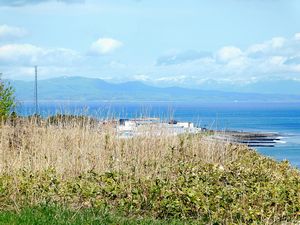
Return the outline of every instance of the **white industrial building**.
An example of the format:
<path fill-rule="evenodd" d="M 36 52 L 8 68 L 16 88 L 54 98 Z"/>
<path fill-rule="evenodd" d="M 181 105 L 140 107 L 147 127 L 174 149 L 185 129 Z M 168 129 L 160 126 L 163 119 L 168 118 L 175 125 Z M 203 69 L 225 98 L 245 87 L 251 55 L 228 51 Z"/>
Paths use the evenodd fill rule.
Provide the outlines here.
<path fill-rule="evenodd" d="M 117 131 L 120 137 L 124 137 L 124 138 L 128 137 L 148 135 L 176 135 L 186 133 L 197 133 L 201 131 L 201 128 L 195 127 L 193 123 L 187 122 L 179 122 L 175 121 L 167 122 L 163 122 L 158 118 L 142 118 L 138 119 L 121 119 L 117 127 Z"/>

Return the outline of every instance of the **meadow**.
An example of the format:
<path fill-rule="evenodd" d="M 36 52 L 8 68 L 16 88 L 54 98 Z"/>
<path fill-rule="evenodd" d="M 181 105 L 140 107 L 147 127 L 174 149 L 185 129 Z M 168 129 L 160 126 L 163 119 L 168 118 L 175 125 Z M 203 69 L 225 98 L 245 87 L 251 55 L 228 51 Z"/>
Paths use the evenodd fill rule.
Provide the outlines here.
<path fill-rule="evenodd" d="M 160 135 L 148 134 L 126 139 L 118 137 L 114 123 L 110 122 L 102 123 L 86 117 L 55 117 L 48 119 L 33 118 L 14 118 L 2 122 L 0 130 L 0 224 L 100 224 L 247 224 L 265 224 L 300 223 L 300 171 L 292 166 L 286 161 L 279 162 L 263 156 L 243 145 L 239 145 L 207 139 L 207 134 L 169 136 L 162 131 Z"/>

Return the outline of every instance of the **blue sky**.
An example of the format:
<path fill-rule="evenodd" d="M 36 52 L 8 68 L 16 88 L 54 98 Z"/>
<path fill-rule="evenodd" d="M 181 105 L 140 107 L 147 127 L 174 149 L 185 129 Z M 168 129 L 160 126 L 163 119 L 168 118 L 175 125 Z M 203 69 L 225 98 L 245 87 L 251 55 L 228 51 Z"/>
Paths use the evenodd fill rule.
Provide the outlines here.
<path fill-rule="evenodd" d="M 267 80 L 300 80 L 300 0 L 184 0 L 70 0 L 0 0 L 0 70 L 4 78 L 28 80 L 33 78 L 33 66 L 38 65 L 41 79 L 59 76 L 83 76 L 100 78 L 115 82 L 131 80 L 138 80 L 160 85 L 173 85 L 197 87 L 206 82 L 213 81 L 221 83 L 242 84 Z"/>

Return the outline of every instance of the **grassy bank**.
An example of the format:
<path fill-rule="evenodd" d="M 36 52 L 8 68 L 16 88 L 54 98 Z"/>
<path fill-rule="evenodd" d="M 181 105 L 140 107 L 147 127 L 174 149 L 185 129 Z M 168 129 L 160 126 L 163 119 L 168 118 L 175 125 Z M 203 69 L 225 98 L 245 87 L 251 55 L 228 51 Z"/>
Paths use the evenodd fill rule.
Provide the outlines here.
<path fill-rule="evenodd" d="M 24 121 L 16 121 L 11 124 L 2 124 L 0 131 L 0 206 L 1 210 L 0 217 L 1 221 L 17 221 L 28 216 L 34 218 L 48 210 L 52 211 L 59 218 L 66 222 L 73 218 L 75 224 L 86 219 L 86 223 L 91 224 L 95 221 L 110 218 L 105 223 L 118 223 L 122 224 L 151 223 L 164 224 L 171 220 L 177 223 L 186 221 L 198 223 L 241 224 L 257 223 L 264 224 L 271 224 L 285 222 L 295 222 L 300 220 L 300 173 L 286 162 L 279 163 L 264 157 L 246 147 L 208 140 L 206 136 L 196 135 L 169 136 L 162 133 L 160 136 L 150 134 L 130 139 L 119 139 L 112 124 L 97 125 L 86 122 L 51 123 L 44 121 L 39 123 Z"/>
<path fill-rule="evenodd" d="M 39 205 L 41 206 L 29 207 L 25 207 L 19 212 L 8 211 L 0 212 L 0 224 L 7 225 L 7 224 L 16 225 L 26 225 L 30 224 L 43 225 L 80 225 L 85 224 L 94 225 L 105 224 L 109 224 L 148 225 L 164 225 L 197 224 L 197 221 L 189 220 L 178 220 L 174 219 L 166 220 L 159 220 L 151 218 L 128 218 L 116 214 L 112 214 L 104 210 L 95 209 L 93 208 L 77 210 L 66 208 L 61 206 L 53 205 Z"/>

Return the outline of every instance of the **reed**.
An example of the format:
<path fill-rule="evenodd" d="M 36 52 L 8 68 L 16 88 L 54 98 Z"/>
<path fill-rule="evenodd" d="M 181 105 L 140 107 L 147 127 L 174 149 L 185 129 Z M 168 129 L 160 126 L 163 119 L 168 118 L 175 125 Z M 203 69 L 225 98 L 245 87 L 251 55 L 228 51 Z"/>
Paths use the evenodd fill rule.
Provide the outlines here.
<path fill-rule="evenodd" d="M 92 170 L 101 173 L 109 171 L 120 171 L 128 173 L 133 173 L 138 176 L 155 176 L 159 174 L 168 167 L 180 162 L 195 162 L 202 161 L 206 163 L 211 163 L 223 165 L 228 161 L 236 159 L 239 153 L 238 148 L 244 148 L 242 145 L 233 149 L 230 143 L 224 143 L 208 140 L 202 135 L 191 135 L 169 136 L 163 129 L 158 135 L 155 127 L 148 129 L 147 134 L 136 137 L 125 139 L 117 136 L 115 123 L 111 122 L 106 123 L 93 121 L 92 124 L 90 119 L 85 119 L 85 121 L 66 121 L 59 118 L 58 121 L 40 120 L 38 123 L 35 119 L 29 120 L 18 120 L 13 123 L 2 123 L 0 131 L 0 173 L 9 173 L 17 170 L 24 169 L 32 171 L 39 171 L 51 168 L 55 168 L 57 172 L 66 175 L 77 175 L 83 172 Z"/>
<path fill-rule="evenodd" d="M 291 167 L 286 161 L 280 162 L 264 157 L 243 145 L 235 145 L 210 139 L 208 134 L 186 134 L 174 136 L 162 129 L 158 132 L 156 126 L 149 126 L 138 136 L 131 138 L 118 137 L 115 120 L 97 121 L 90 118 L 71 116 L 60 116 L 48 119 L 34 118 L 15 118 L 9 121 L 2 122 L 0 129 L 0 210 L 21 212 L 25 208 L 37 207 L 42 204 L 63 206 L 76 211 L 85 208 L 108 211 L 129 218 L 177 219 L 197 224 L 263 224 L 300 223 L 300 171 Z"/>

